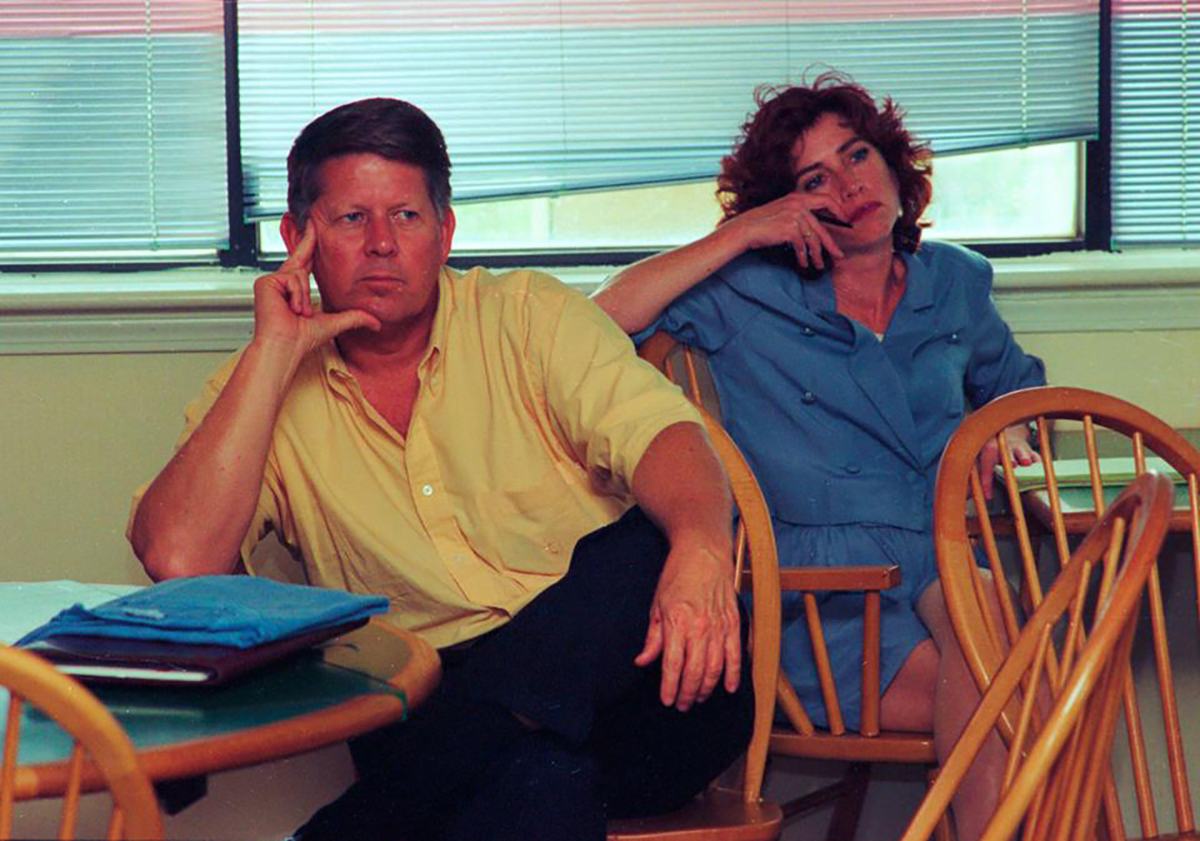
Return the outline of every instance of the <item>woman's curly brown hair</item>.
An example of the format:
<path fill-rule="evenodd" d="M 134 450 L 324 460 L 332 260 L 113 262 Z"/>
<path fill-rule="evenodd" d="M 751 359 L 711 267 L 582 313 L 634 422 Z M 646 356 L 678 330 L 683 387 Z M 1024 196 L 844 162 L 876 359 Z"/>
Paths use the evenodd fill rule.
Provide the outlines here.
<path fill-rule="evenodd" d="M 731 153 L 723 159 L 716 192 L 724 210 L 724 221 L 783 196 L 795 189 L 791 152 L 797 138 L 828 112 L 839 113 L 857 134 L 877 148 L 897 179 L 902 212 L 893 231 L 894 248 L 899 251 L 916 252 L 922 232 L 918 222 L 931 198 L 931 153 L 927 145 L 917 142 L 903 126 L 903 111 L 888 97 L 880 109 L 867 91 L 834 71 L 818 75 L 812 84 L 783 87 L 764 86 L 755 91 L 756 110 L 745 123 Z M 795 265 L 790 249 L 780 249 L 787 252 L 786 262 Z"/>

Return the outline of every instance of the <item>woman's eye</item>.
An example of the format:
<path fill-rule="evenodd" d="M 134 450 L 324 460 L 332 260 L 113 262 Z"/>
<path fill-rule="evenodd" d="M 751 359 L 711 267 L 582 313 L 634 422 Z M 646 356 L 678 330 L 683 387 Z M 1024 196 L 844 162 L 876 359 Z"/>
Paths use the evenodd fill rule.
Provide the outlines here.
<path fill-rule="evenodd" d="M 801 186 L 803 190 L 808 191 L 814 190 L 820 187 L 824 180 L 823 175 L 817 175 L 802 182 Z"/>
<path fill-rule="evenodd" d="M 870 154 L 870 148 L 865 146 L 864 147 L 860 147 L 852 152 L 851 159 L 855 162 L 860 162 L 867 159 Z"/>

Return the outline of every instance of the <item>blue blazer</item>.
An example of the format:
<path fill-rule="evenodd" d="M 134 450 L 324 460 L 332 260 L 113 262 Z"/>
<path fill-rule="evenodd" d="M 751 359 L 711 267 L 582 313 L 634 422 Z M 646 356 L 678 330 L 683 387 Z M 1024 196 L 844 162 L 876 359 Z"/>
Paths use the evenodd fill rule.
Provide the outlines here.
<path fill-rule="evenodd" d="M 860 324 L 838 313 L 829 272 L 811 282 L 748 251 L 679 297 L 635 341 L 661 329 L 708 354 L 727 429 L 745 453 L 764 490 L 778 527 L 870 523 L 927 531 L 931 525 L 934 479 L 943 447 L 968 410 L 1007 392 L 1045 383 L 1043 362 L 1021 350 L 991 301 L 992 268 L 982 256 L 950 243 L 926 242 L 916 254 L 906 254 L 907 286 L 882 341 Z"/>

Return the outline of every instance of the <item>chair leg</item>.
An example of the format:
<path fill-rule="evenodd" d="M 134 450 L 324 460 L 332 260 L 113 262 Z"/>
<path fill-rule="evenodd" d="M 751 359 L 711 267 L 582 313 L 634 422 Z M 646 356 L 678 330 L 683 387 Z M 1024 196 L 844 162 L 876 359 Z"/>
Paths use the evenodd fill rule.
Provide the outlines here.
<path fill-rule="evenodd" d="M 948 808 L 938 821 L 935 827 L 933 837 L 933 841 L 955 841 L 956 836 L 952 820 L 952 814 Z M 938 772 L 938 767 L 931 767 L 927 774 L 927 790 L 932 787 Z"/>
<path fill-rule="evenodd" d="M 827 833 L 827 841 L 853 841 L 856 833 L 871 774 L 871 767 L 869 763 L 856 762 L 851 764 L 843 778 L 844 792 L 838 800 L 830 820 Z"/>

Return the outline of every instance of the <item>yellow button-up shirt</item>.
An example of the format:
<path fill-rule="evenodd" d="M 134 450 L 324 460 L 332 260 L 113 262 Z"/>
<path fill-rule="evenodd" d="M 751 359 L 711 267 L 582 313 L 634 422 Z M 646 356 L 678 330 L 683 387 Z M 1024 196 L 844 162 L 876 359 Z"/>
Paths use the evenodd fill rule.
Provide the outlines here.
<path fill-rule="evenodd" d="M 630 487 L 636 466 L 653 438 L 670 424 L 699 419 L 679 390 L 636 356 L 631 342 L 592 301 L 545 275 L 521 270 L 496 277 L 479 268 L 462 274 L 444 268 L 439 281 L 439 303 L 429 347 L 419 367 L 420 388 L 405 439 L 370 406 L 332 342 L 309 355 L 297 372 L 278 416 L 257 509 L 242 552 L 250 567 L 250 549 L 271 529 L 302 557 L 311 584 L 390 597 L 393 620 L 442 648 L 500 626 L 565 573 L 577 539 L 617 518 L 631 503 Z M 236 355 L 212 376 L 199 399 L 188 407 L 184 441 L 215 401 L 236 363 Z"/>

